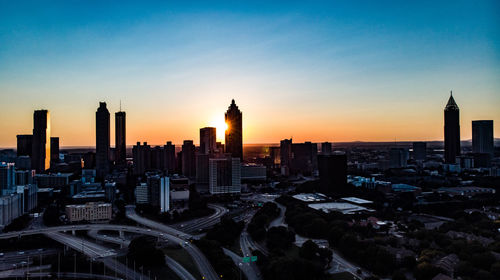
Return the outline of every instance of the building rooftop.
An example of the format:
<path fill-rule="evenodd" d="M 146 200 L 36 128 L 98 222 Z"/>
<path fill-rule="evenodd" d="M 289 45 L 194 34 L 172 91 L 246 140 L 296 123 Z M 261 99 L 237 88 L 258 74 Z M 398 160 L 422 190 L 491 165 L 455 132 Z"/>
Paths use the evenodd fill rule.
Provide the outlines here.
<path fill-rule="evenodd" d="M 347 197 L 343 198 L 340 199 L 357 204 L 370 204 L 374 202 L 367 200 L 365 200 L 360 198 L 354 197 Z"/>
<path fill-rule="evenodd" d="M 292 196 L 296 199 L 306 202 L 317 202 L 326 200 L 326 196 L 322 194 L 316 193 L 306 193 L 302 194 L 299 194 Z"/>

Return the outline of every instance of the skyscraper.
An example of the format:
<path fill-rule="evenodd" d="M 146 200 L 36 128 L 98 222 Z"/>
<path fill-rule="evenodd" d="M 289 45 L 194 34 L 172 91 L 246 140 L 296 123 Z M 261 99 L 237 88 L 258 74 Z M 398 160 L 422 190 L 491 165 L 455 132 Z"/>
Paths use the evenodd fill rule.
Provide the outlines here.
<path fill-rule="evenodd" d="M 323 142 L 321 145 L 321 154 L 323 154 L 327 155 L 331 153 L 332 151 L 332 143 L 328 142 Z"/>
<path fill-rule="evenodd" d="M 460 135 L 459 112 L 459 108 L 454 99 L 451 92 L 450 97 L 444 110 L 444 153 L 445 163 L 456 163 L 456 156 L 459 156 L 461 152 L 460 141 Z"/>
<path fill-rule="evenodd" d="M 50 114 L 48 110 L 36 110 L 34 113 L 34 123 L 32 145 L 32 156 L 31 160 L 32 162 L 31 166 L 38 172 L 42 172 L 50 168 L 50 159 L 51 155 L 50 148 Z"/>
<path fill-rule="evenodd" d="M 110 115 L 105 102 L 100 102 L 99 107 L 96 113 L 96 174 L 98 178 L 104 178 L 109 171 L 109 162 L 110 140 Z"/>
<path fill-rule="evenodd" d="M 229 155 L 225 156 L 217 157 L 209 159 L 209 190 L 210 194 L 222 194 L 241 193 L 241 165 L 239 157 L 232 157 Z"/>
<path fill-rule="evenodd" d="M 493 120 L 477 120 L 472 122 L 472 148 L 474 153 L 483 153 L 493 155 L 494 153 L 494 147 Z"/>
<path fill-rule="evenodd" d="M 51 164 L 55 164 L 59 163 L 59 137 L 51 137 L 50 140 L 51 158 Z"/>
<path fill-rule="evenodd" d="M 32 156 L 32 148 L 33 150 L 32 143 L 33 135 L 17 135 L 17 156 Z"/>
<path fill-rule="evenodd" d="M 126 162 L 126 113 L 120 110 L 120 111 L 115 113 L 115 150 L 116 156 L 115 154 L 116 163 L 118 164 L 122 164 Z"/>
<path fill-rule="evenodd" d="M 200 151 L 198 151 L 202 154 L 211 154 L 215 152 L 216 148 L 216 128 L 214 127 L 206 127 L 200 129 Z"/>
<path fill-rule="evenodd" d="M 196 149 L 194 144 L 192 140 L 184 140 L 184 142 L 182 146 L 182 174 L 187 177 L 190 178 L 194 178 L 196 175 L 196 164 L 195 153 Z"/>
<path fill-rule="evenodd" d="M 168 141 L 164 147 L 164 155 L 165 169 L 168 173 L 170 176 L 170 174 L 174 174 L 176 169 L 176 160 L 175 145 L 173 145 L 171 141 Z"/>
<path fill-rule="evenodd" d="M 225 121 L 228 127 L 225 133 L 225 145 L 226 153 L 230 153 L 232 157 L 239 157 L 242 162 L 243 158 L 243 153 L 242 130 L 242 112 L 238 108 L 233 99 L 225 115 Z"/>
<path fill-rule="evenodd" d="M 413 158 L 418 161 L 422 161 L 426 159 L 426 156 L 427 146 L 426 142 L 413 142 L 413 146 L 412 144 L 413 150 Z"/>

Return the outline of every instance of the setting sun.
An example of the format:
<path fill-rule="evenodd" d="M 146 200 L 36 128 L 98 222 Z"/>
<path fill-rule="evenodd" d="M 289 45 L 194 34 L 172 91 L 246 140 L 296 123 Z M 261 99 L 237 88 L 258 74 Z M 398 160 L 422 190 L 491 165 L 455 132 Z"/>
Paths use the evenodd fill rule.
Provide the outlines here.
<path fill-rule="evenodd" d="M 210 122 L 210 126 L 215 127 L 216 127 L 217 142 L 218 141 L 224 143 L 225 135 L 225 130 L 229 129 L 228 128 L 228 126 L 224 119 L 224 116 L 217 116 Z"/>

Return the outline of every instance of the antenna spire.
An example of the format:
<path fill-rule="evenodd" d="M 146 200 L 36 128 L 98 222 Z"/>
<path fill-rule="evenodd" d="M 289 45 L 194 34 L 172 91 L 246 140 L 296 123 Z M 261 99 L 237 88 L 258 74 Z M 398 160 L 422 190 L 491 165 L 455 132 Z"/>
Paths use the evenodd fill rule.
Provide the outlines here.
<path fill-rule="evenodd" d="M 120 113 L 122 111 L 121 106 L 121 99 L 120 102 Z"/>

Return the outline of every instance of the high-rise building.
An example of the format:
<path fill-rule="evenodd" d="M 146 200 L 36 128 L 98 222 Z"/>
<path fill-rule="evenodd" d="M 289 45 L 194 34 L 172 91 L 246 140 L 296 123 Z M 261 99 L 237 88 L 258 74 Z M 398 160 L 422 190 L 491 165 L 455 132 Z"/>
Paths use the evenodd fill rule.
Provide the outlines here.
<path fill-rule="evenodd" d="M 110 138 L 110 115 L 105 102 L 100 102 L 96 114 L 96 173 L 98 178 L 104 178 L 108 174 L 109 170 L 109 166 Z"/>
<path fill-rule="evenodd" d="M 134 175 L 141 175 L 151 168 L 151 149 L 147 142 L 144 142 L 142 146 L 140 142 L 137 142 L 137 145 L 133 146 L 132 152 L 133 156 L 133 171 Z"/>
<path fill-rule="evenodd" d="M 209 162 L 210 154 L 198 153 L 196 155 L 196 183 L 199 184 L 208 184 L 209 176 Z"/>
<path fill-rule="evenodd" d="M 427 147 L 426 142 L 413 142 L 413 146 L 412 144 L 413 150 L 413 156 L 414 160 L 421 161 L 425 160 L 426 158 Z"/>
<path fill-rule="evenodd" d="M 120 111 L 115 113 L 115 159 L 117 164 L 124 164 L 126 161 L 126 112 Z"/>
<path fill-rule="evenodd" d="M 33 150 L 32 143 L 33 135 L 17 135 L 17 156 L 31 156 L 32 154 L 32 148 Z"/>
<path fill-rule="evenodd" d="M 450 97 L 444 110 L 444 153 L 445 163 L 456 163 L 456 156 L 461 155 L 460 138 L 459 110 L 459 108 L 451 93 Z"/>
<path fill-rule="evenodd" d="M 227 156 L 221 157 L 209 158 L 209 190 L 210 194 L 222 194 L 241 193 L 241 167 L 240 158 L 236 157 L 231 157 L 228 153 Z"/>
<path fill-rule="evenodd" d="M 346 187 L 347 181 L 347 157 L 345 153 L 339 152 L 335 152 L 329 155 L 318 155 L 318 166 L 320 181 L 320 189 L 322 193 L 329 194 L 336 192 L 337 193 L 342 193 Z"/>
<path fill-rule="evenodd" d="M 332 143 L 328 142 L 325 142 L 321 143 L 321 154 L 327 155 L 331 153 L 332 151 Z"/>
<path fill-rule="evenodd" d="M 50 140 L 51 158 L 51 164 L 55 164 L 59 163 L 59 137 L 51 137 Z"/>
<path fill-rule="evenodd" d="M 48 110 L 36 110 L 34 113 L 34 125 L 33 129 L 32 150 L 32 158 L 31 156 L 32 164 L 32 168 L 39 172 L 43 172 L 50 168 L 51 157 L 50 146 L 50 136 L 51 132 L 50 125 L 50 114 Z"/>
<path fill-rule="evenodd" d="M 182 174 L 187 177 L 190 178 L 195 178 L 196 174 L 196 163 L 195 154 L 196 150 L 195 145 L 194 145 L 192 140 L 184 140 L 182 147 Z"/>
<path fill-rule="evenodd" d="M 175 173 L 176 167 L 176 160 L 175 145 L 173 145 L 171 141 L 168 141 L 164 147 L 164 153 L 165 169 L 169 175 Z"/>
<path fill-rule="evenodd" d="M 206 127 L 200 129 L 200 150 L 199 152 L 203 154 L 211 154 L 215 152 L 217 148 L 216 145 L 216 128 L 214 127 Z"/>
<path fill-rule="evenodd" d="M 238 108 L 233 99 L 228 109 L 225 114 L 225 121 L 227 125 L 227 129 L 225 132 L 225 152 L 230 153 L 232 157 L 238 157 L 242 162 L 243 158 L 243 152 L 242 129 L 242 112 Z"/>
<path fill-rule="evenodd" d="M 290 171 L 292 173 L 300 173 L 306 175 L 310 175 L 313 171 L 317 169 L 317 144 L 310 142 L 306 142 L 302 143 L 292 143 L 292 159 Z"/>
<path fill-rule="evenodd" d="M 494 143 L 493 124 L 493 120 L 477 120 L 472 122 L 472 147 L 473 153 L 483 153 L 493 155 L 494 153 Z"/>
<path fill-rule="evenodd" d="M 281 166 L 285 166 L 290 167 L 292 159 L 292 139 L 285 139 L 280 141 L 280 162 Z"/>
<path fill-rule="evenodd" d="M 389 167 L 392 168 L 397 168 L 406 167 L 409 156 L 408 150 L 405 148 L 391 148 L 389 151 Z"/>
<path fill-rule="evenodd" d="M 162 176 L 158 175 L 152 175 L 147 177 L 147 183 L 149 190 L 149 202 L 152 206 L 159 207 L 161 213 L 170 211 L 170 182 L 169 177 Z"/>
<path fill-rule="evenodd" d="M 10 194 L 14 192 L 16 184 L 16 178 L 15 167 L 14 163 L 10 163 L 0 162 L 0 196 Z"/>

